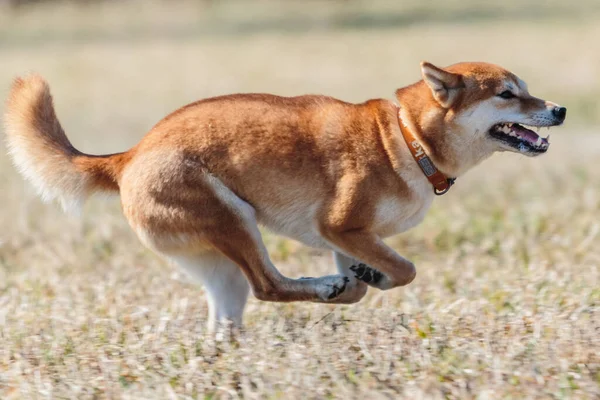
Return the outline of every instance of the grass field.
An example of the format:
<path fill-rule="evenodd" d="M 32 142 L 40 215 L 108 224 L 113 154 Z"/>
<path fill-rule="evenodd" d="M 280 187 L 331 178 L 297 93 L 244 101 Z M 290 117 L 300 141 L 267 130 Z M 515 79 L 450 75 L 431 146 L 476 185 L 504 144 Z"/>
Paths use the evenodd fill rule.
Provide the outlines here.
<path fill-rule="evenodd" d="M 406 1 L 400 9 L 391 2 L 287 3 L 269 1 L 199 5 L 192 3 L 107 3 L 101 6 L 50 6 L 0 13 L 0 96 L 4 98 L 13 76 L 34 70 L 43 74 L 53 87 L 58 115 L 77 149 L 92 153 L 120 152 L 131 146 L 167 112 L 196 99 L 224 93 L 257 91 L 281 94 L 324 93 L 355 102 L 374 97 L 392 98 L 394 89 L 419 79 L 418 61 L 424 59 L 443 65 L 463 60 L 483 60 L 503 64 L 527 81 L 532 93 L 569 107 L 566 126 L 553 129 L 550 151 L 540 158 L 530 159 L 511 154 L 498 154 L 462 178 L 447 196 L 438 199 L 422 225 L 389 241 L 417 265 L 418 276 L 410 286 L 387 292 L 371 291 L 361 303 L 350 306 L 248 302 L 245 333 L 234 343 L 212 343 L 203 337 L 207 306 L 202 289 L 188 284 L 182 274 L 141 246 L 121 215 L 118 199 L 92 198 L 81 217 L 65 216 L 57 206 L 43 205 L 15 172 L 3 151 L 0 157 L 0 399 L 175 399 L 268 398 L 277 399 L 366 398 L 450 399 L 600 398 L 600 103 L 596 100 L 600 87 L 600 5 L 590 0 L 570 4 L 556 1 L 485 3 L 434 0 L 428 2 Z M 275 264 L 288 276 L 327 274 L 334 270 L 330 255 L 264 233 Z"/>

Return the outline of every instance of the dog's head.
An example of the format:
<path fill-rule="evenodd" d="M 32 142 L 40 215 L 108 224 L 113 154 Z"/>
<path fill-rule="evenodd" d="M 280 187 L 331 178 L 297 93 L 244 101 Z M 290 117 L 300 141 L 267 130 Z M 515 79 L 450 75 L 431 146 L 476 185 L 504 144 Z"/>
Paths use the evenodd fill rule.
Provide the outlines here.
<path fill-rule="evenodd" d="M 546 152 L 549 146 L 548 139 L 541 137 L 535 132 L 526 127 L 548 127 L 562 124 L 566 116 L 566 108 L 532 96 L 528 91 L 527 85 L 514 74 L 496 65 L 485 63 L 460 63 L 442 69 L 424 61 L 421 65 L 423 80 L 405 89 L 399 89 L 397 94 L 402 106 L 406 101 L 415 102 L 416 112 L 411 111 L 411 117 L 423 133 L 425 141 L 434 147 L 436 142 L 446 148 L 440 152 L 453 153 L 447 156 L 481 159 L 496 151 L 512 151 L 531 156 L 535 156 Z"/>

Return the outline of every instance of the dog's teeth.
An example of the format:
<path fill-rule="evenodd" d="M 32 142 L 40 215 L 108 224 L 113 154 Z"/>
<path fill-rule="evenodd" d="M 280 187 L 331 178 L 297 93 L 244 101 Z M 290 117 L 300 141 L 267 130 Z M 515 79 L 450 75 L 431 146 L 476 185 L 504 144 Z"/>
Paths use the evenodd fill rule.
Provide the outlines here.
<path fill-rule="evenodd" d="M 536 146 L 540 146 L 542 143 L 542 138 L 538 136 L 538 138 L 536 142 Z"/>
<path fill-rule="evenodd" d="M 547 138 L 546 136 L 546 141 L 549 141 L 550 137 L 550 134 L 548 134 Z"/>

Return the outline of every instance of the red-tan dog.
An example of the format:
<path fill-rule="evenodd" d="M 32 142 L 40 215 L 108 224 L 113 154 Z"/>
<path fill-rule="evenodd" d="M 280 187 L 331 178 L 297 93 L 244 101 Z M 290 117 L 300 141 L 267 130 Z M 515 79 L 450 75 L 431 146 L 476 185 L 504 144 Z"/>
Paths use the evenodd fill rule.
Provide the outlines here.
<path fill-rule="evenodd" d="M 369 285 L 383 290 L 409 284 L 416 276 L 415 266 L 386 245 L 382 239 L 413 227 L 422 220 L 433 199 L 435 190 L 448 191 L 451 181 L 496 151 L 513 151 L 532 156 L 546 152 L 549 142 L 519 124 L 538 127 L 562 124 L 567 109 L 531 96 L 524 82 L 501 67 L 484 63 L 460 63 L 444 69 L 422 62 L 423 80 L 395 92 L 401 108 L 387 100 L 377 99 L 354 105 L 324 96 L 281 97 L 265 94 L 238 94 L 207 99 L 182 107 L 158 123 L 133 149 L 123 153 L 101 156 L 84 155 L 71 145 L 57 119 L 47 83 L 39 75 L 16 79 L 8 101 L 5 122 L 8 148 L 18 169 L 47 200 L 58 199 L 66 209 L 78 205 L 95 192 L 120 192 L 124 214 L 143 244 L 176 263 L 206 286 L 210 308 L 209 327 L 213 331 L 219 321 L 230 320 L 239 326 L 250 287 L 257 298 L 269 301 L 313 301 L 333 303 L 352 303 L 362 299 Z M 270 260 L 259 232 L 258 224 L 304 243 L 333 251 L 339 274 L 316 278 L 291 279 L 282 275 Z"/>

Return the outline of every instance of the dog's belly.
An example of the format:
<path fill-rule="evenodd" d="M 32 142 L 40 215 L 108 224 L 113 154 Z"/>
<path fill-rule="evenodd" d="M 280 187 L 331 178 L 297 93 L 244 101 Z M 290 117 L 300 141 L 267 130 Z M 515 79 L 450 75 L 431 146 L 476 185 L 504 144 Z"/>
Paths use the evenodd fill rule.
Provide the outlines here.
<path fill-rule="evenodd" d="M 316 216 L 317 204 L 308 205 L 298 204 L 292 204 L 294 205 L 285 209 L 275 210 L 257 210 L 257 215 L 259 222 L 273 232 L 278 234 L 298 241 L 310 247 L 325 249 L 332 249 L 321 236 L 318 231 L 316 220 Z"/>

